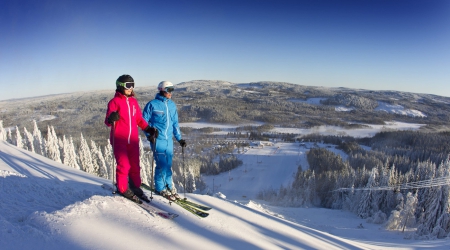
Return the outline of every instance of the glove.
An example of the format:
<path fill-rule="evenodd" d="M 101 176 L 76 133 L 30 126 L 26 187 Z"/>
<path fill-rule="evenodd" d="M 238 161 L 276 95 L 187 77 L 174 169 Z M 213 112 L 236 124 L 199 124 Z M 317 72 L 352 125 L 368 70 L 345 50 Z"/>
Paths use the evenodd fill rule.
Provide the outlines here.
<path fill-rule="evenodd" d="M 108 118 L 108 122 L 109 124 L 113 124 L 114 122 L 119 120 L 120 118 L 119 113 L 116 111 L 115 111 L 111 113 Z"/>
<path fill-rule="evenodd" d="M 147 140 L 153 143 L 157 137 L 158 137 L 159 133 L 157 129 L 153 127 L 148 126 L 143 130 L 150 135 L 147 136 Z"/>
<path fill-rule="evenodd" d="M 177 142 L 179 142 L 181 147 L 186 147 L 187 145 L 186 141 L 182 139 Z"/>

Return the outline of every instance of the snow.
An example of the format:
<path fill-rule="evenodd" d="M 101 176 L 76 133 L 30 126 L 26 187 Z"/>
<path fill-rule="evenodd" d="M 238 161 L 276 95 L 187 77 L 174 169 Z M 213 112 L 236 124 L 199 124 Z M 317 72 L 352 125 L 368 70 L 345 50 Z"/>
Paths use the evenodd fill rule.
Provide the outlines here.
<path fill-rule="evenodd" d="M 308 169 L 309 165 L 306 156 L 310 148 L 317 147 L 326 148 L 333 153 L 338 154 L 346 161 L 347 156 L 342 150 L 336 149 L 334 145 L 319 143 L 290 143 L 278 142 L 271 146 L 257 147 L 241 148 L 239 152 L 235 150 L 234 154 L 243 161 L 243 165 L 228 172 L 213 176 L 203 176 L 203 179 L 209 188 L 208 192 L 213 193 L 219 192 L 225 195 L 227 199 L 237 201 L 241 203 L 248 203 L 255 200 L 260 190 L 264 190 L 271 188 L 278 190 L 282 184 L 285 187 L 292 184 L 293 178 L 297 172 L 299 165 L 304 170 Z"/>
<path fill-rule="evenodd" d="M 301 99 L 289 99 L 289 101 L 293 102 L 304 103 L 314 105 L 322 105 L 321 102 L 322 100 L 326 100 L 327 98 L 316 97 L 314 98 L 309 98 L 305 100 Z"/>
<path fill-rule="evenodd" d="M 277 189 L 282 185 L 286 186 L 291 184 L 293 177 L 297 171 L 298 165 L 302 165 L 303 170 L 309 168 L 306 158 L 306 153 L 307 149 L 303 147 L 299 147 L 299 143 L 277 143 L 272 146 L 265 146 L 261 148 L 256 147 L 244 149 L 244 153 L 235 155 L 244 162 L 243 166 L 225 173 L 215 176 L 204 176 L 203 178 L 214 194 L 218 191 L 225 194 L 228 199 L 248 202 L 251 199 L 255 199 L 259 191 L 269 188 Z M 312 146 L 312 144 L 307 145 Z"/>
<path fill-rule="evenodd" d="M 225 130 L 233 130 L 238 127 L 245 126 L 260 126 L 264 123 L 257 123 L 257 122 L 245 124 L 238 124 L 240 125 L 232 124 L 219 124 L 203 122 L 185 122 L 183 123 L 179 123 L 179 126 L 182 127 L 188 127 L 196 129 L 204 128 L 209 127 L 219 128 Z"/>
<path fill-rule="evenodd" d="M 414 117 L 427 117 L 427 115 L 420 111 L 411 109 L 403 109 L 405 108 L 401 105 L 393 105 L 382 102 L 378 102 L 379 105 L 376 109 L 375 107 L 375 111 L 384 111 L 384 112 L 397 114 Z"/>
<path fill-rule="evenodd" d="M 225 186 L 214 196 L 195 194 L 186 194 L 188 199 L 213 207 L 208 218 L 202 219 L 196 217 L 176 205 L 169 205 L 158 196 L 154 196 L 153 204 L 168 211 L 181 215 L 173 220 L 166 220 L 149 214 L 134 204 L 101 188 L 101 185 L 110 181 L 66 166 L 4 142 L 0 142 L 0 249 L 260 249 L 450 249 L 450 240 L 419 241 L 403 239 L 405 233 L 384 230 L 381 225 L 370 224 L 350 213 L 343 211 L 318 208 L 291 208 L 270 206 L 253 198 L 239 201 L 232 199 L 242 194 L 237 191 Z M 232 182 L 242 190 L 252 193 L 252 182 L 248 179 L 271 181 L 270 186 L 287 180 L 294 169 L 282 170 L 283 162 L 287 165 L 299 159 L 299 151 L 295 149 L 295 144 L 277 144 L 259 149 L 249 149 L 242 155 L 254 159 L 255 155 L 261 155 L 263 163 L 259 164 L 254 160 L 246 161 L 244 165 L 232 171 L 243 171 L 246 167 L 248 171 L 240 176 L 248 180 L 238 180 L 239 175 L 235 175 Z M 215 177 L 218 182 L 228 177 L 226 173 Z"/>
<path fill-rule="evenodd" d="M 57 118 L 56 116 L 52 115 L 45 115 L 41 116 L 39 121 L 41 122 L 43 121 L 47 121 L 52 120 Z"/>
<path fill-rule="evenodd" d="M 315 133 L 319 133 L 323 135 L 339 135 L 344 136 L 346 135 L 354 137 L 373 137 L 375 134 L 384 130 L 417 130 L 426 124 L 407 123 L 395 121 L 389 121 L 385 125 L 365 124 L 361 124 L 368 127 L 353 129 L 349 129 L 336 126 L 319 126 L 311 128 L 306 129 L 298 128 L 294 128 L 276 127 L 270 131 L 276 133 L 286 133 L 293 134 L 306 135 Z M 189 127 L 198 129 L 208 127 L 219 128 L 224 131 L 213 132 L 212 134 L 227 134 L 229 131 L 238 127 L 247 126 L 260 126 L 264 123 L 253 123 L 236 125 L 228 124 L 200 123 L 193 122 L 191 123 L 179 123 L 180 127 Z"/>
<path fill-rule="evenodd" d="M 378 101 L 378 107 L 374 109 L 376 110 L 374 111 L 381 111 L 386 112 L 392 114 L 397 114 L 414 117 L 427 117 L 427 115 L 420 111 L 412 109 L 406 109 L 401 105 L 392 105 L 384 102 Z M 326 100 L 328 98 L 321 98 L 318 97 L 314 98 L 309 98 L 305 100 L 299 99 L 289 99 L 289 101 L 293 102 L 297 102 L 321 106 L 321 102 L 322 100 Z M 355 109 L 354 107 L 336 106 L 335 107 L 335 111 L 340 112 L 346 112 L 351 111 Z"/>
<path fill-rule="evenodd" d="M 356 109 L 352 107 L 348 108 L 350 107 L 340 106 L 336 106 L 335 109 L 335 111 L 342 112 L 348 112 L 353 110 Z"/>
<path fill-rule="evenodd" d="M 388 122 L 384 125 L 362 124 L 368 127 L 353 129 L 348 129 L 336 126 L 324 126 L 314 127 L 310 129 L 303 129 L 281 128 L 275 128 L 274 131 L 282 133 L 293 133 L 302 135 L 316 133 L 323 135 L 336 135 L 358 137 L 373 137 L 377 133 L 384 130 L 417 130 L 426 124 L 417 124 L 392 121 L 393 122 Z"/>

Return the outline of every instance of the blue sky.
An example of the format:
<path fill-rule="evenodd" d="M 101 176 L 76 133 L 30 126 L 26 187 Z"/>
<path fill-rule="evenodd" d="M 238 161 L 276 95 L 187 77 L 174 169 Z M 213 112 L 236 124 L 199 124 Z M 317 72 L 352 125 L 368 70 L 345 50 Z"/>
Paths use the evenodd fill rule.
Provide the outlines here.
<path fill-rule="evenodd" d="M 79 91 L 93 91 L 103 89 L 114 89 L 117 77 L 124 73 L 132 75 L 137 86 L 157 85 L 162 79 L 176 83 L 193 80 L 221 80 L 239 83 L 262 81 L 280 81 L 312 86 L 341 87 L 380 90 L 394 90 L 450 96 L 450 1 L 428 0 L 312 0 L 308 1 L 258 0 L 161 1 L 37 0 L 32 1 L 12 0 L 1 0 L 0 5 L 0 70 L 2 81 L 0 100 Z"/>

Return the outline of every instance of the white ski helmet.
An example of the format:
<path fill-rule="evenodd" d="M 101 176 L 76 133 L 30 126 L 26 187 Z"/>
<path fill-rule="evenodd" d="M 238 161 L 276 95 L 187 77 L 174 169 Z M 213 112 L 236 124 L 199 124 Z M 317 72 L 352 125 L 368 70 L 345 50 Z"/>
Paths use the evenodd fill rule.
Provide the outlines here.
<path fill-rule="evenodd" d="M 169 89 L 171 88 L 173 92 L 174 85 L 169 81 L 163 81 L 159 83 L 158 88 L 159 91 L 172 92 L 170 91 L 166 91 L 168 87 Z"/>

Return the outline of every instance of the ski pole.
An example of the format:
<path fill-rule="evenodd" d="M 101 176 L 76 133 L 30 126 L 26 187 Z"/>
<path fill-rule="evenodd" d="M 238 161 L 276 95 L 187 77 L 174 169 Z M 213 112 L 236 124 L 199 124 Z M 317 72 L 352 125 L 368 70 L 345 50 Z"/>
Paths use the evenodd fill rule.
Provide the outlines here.
<path fill-rule="evenodd" d="M 156 139 L 153 144 L 154 149 L 152 151 L 152 156 L 153 154 L 151 161 L 152 159 L 151 168 L 151 188 L 154 188 L 153 184 L 154 178 L 153 171 L 155 158 L 156 146 Z M 150 198 L 152 201 L 153 197 L 153 191 L 151 191 L 151 196 Z M 150 143 L 152 143 L 151 141 Z"/>
<path fill-rule="evenodd" d="M 184 200 L 188 200 L 186 198 L 186 178 L 185 163 L 184 151 L 184 147 L 182 145 L 182 153 L 183 169 L 184 189 Z"/>
<path fill-rule="evenodd" d="M 151 165 L 152 167 L 151 176 L 152 174 L 151 181 L 151 187 L 156 191 L 155 187 L 154 186 L 154 172 L 153 174 L 154 162 L 155 164 L 157 159 L 156 150 L 156 138 L 153 138 L 153 141 L 150 141 L 150 144 L 153 144 L 152 155 L 153 153 L 153 160 Z"/>
<path fill-rule="evenodd" d="M 112 131 L 112 144 L 113 160 L 113 164 L 112 169 L 113 167 L 112 185 L 112 193 L 114 194 L 116 193 L 115 178 L 116 173 L 115 173 L 116 168 L 115 157 L 114 151 L 115 145 L 115 122 L 113 122 Z"/>

